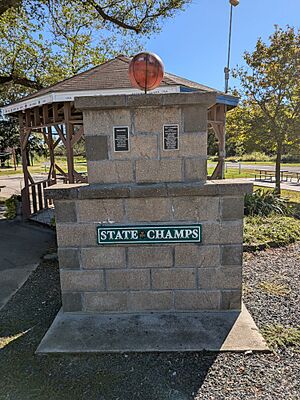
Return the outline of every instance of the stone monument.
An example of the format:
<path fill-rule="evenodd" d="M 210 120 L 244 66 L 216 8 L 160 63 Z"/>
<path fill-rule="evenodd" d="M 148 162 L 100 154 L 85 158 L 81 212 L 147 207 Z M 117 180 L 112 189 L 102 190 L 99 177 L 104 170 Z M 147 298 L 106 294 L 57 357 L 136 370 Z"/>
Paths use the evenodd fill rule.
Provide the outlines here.
<path fill-rule="evenodd" d="M 242 257 L 244 194 L 252 191 L 252 184 L 236 180 L 207 181 L 207 109 L 217 101 L 215 93 L 188 93 L 123 95 L 75 98 L 75 107 L 83 111 L 88 173 L 88 184 L 58 185 L 50 187 L 47 195 L 55 201 L 56 223 L 62 298 L 62 309 L 42 342 L 38 352 L 62 351 L 128 351 L 221 349 L 226 337 L 240 316 L 242 289 Z M 231 343 L 226 349 L 234 349 L 239 345 Z M 252 347 L 247 343 L 242 350 Z"/>

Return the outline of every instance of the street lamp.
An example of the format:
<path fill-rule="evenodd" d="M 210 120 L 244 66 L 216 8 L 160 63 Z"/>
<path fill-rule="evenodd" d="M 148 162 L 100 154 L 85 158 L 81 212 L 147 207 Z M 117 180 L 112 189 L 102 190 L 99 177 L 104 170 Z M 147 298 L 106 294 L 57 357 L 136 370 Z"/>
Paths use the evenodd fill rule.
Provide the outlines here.
<path fill-rule="evenodd" d="M 230 20 L 229 33 L 228 50 L 228 54 L 227 65 L 224 69 L 225 77 L 225 93 L 229 92 L 228 91 L 229 82 L 230 66 L 230 59 L 231 45 L 232 27 L 232 23 L 233 7 L 235 7 L 239 5 L 239 0 L 229 0 L 230 6 Z"/>

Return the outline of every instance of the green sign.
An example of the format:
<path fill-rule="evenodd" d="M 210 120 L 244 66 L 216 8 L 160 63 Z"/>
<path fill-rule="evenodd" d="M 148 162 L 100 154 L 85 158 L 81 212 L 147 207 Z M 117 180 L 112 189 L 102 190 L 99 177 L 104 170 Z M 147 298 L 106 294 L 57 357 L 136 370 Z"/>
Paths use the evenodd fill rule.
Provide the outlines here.
<path fill-rule="evenodd" d="M 202 237 L 202 226 L 199 224 L 192 224 L 188 225 L 167 225 L 144 226 L 115 226 L 113 225 L 97 226 L 97 241 L 99 245 L 116 244 L 145 244 L 168 243 L 201 243 Z"/>

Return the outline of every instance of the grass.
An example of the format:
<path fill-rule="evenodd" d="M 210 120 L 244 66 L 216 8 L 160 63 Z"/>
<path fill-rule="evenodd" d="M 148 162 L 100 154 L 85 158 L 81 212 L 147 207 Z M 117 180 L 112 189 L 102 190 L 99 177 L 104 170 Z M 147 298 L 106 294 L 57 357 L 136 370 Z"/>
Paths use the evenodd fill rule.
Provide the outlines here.
<path fill-rule="evenodd" d="M 300 345 L 300 327 L 295 328 L 291 327 L 285 327 L 278 324 L 268 325 L 262 327 L 261 332 L 263 335 L 270 348 L 275 349 L 282 347 L 292 346 L 299 347 Z"/>
<path fill-rule="evenodd" d="M 28 332 L 29 331 L 25 331 L 11 336 L 1 337 L 0 338 L 0 350 L 7 346 L 8 345 L 22 336 Z"/>
<path fill-rule="evenodd" d="M 275 280 L 271 280 L 273 281 L 263 281 L 259 284 L 259 288 L 263 290 L 265 292 L 271 295 L 279 296 L 284 297 L 290 294 L 291 293 L 291 289 L 286 285 L 279 282 Z"/>
<path fill-rule="evenodd" d="M 276 247 L 285 246 L 294 242 L 300 239 L 300 220 L 290 217 L 273 214 L 273 215 L 266 217 L 255 216 L 253 217 L 245 217 L 244 234 L 244 243 L 247 250 L 257 250 L 272 247 Z"/>
<path fill-rule="evenodd" d="M 33 166 L 31 166 L 28 168 L 31 174 L 35 174 L 48 173 L 49 171 L 49 159 L 39 158 L 41 159 L 36 160 Z M 87 173 L 87 166 L 85 158 L 79 156 L 75 156 L 74 159 L 75 170 L 80 173 Z M 0 176 L 22 174 L 22 167 L 20 164 L 15 171 L 13 167 L 9 168 L 8 167 L 0 169 Z M 60 167 L 65 171 L 67 171 L 67 162 L 66 157 L 56 157 L 55 162 Z"/>

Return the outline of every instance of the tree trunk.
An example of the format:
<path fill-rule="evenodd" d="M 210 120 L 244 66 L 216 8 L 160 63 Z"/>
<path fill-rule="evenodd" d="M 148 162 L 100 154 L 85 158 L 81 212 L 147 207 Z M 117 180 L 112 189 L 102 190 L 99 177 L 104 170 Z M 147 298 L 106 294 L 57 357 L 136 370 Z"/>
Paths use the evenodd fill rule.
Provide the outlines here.
<path fill-rule="evenodd" d="M 281 174 L 280 169 L 281 171 L 281 165 L 282 147 L 282 143 L 278 141 L 277 146 L 276 162 L 275 173 L 275 192 L 279 197 L 281 193 Z"/>

